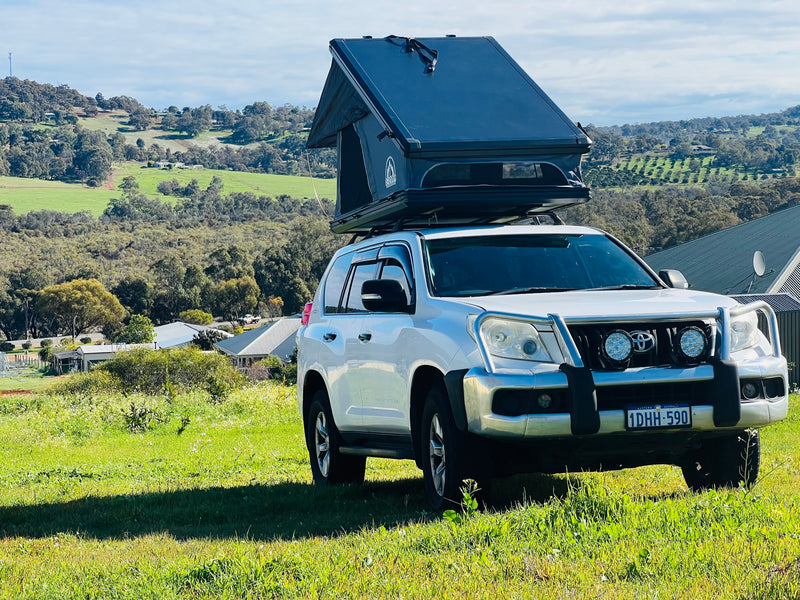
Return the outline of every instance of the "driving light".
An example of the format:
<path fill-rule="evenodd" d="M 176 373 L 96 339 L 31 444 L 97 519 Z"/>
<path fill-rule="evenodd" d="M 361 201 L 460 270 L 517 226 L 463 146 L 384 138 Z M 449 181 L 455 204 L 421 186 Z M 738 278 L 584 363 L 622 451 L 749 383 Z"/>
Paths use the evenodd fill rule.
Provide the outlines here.
<path fill-rule="evenodd" d="M 516 359 L 545 362 L 552 362 L 552 359 L 543 344 L 538 332 L 534 326 L 527 322 L 495 317 L 489 317 L 482 322 L 480 328 L 481 337 L 489 353 L 495 356 Z"/>
<path fill-rule="evenodd" d="M 537 397 L 537 402 L 540 408 L 544 409 L 548 409 L 552 404 L 552 396 L 547 393 L 542 393 Z"/>
<path fill-rule="evenodd" d="M 708 349 L 708 340 L 706 334 L 699 328 L 692 325 L 681 330 L 678 334 L 678 341 L 676 349 L 679 356 L 685 362 L 693 363 L 700 362 L 705 355 Z"/>
<path fill-rule="evenodd" d="M 629 360 L 633 352 L 633 343 L 629 334 L 622 330 L 615 330 L 608 333 L 605 338 L 602 345 L 602 351 L 604 356 L 613 366 L 618 367 L 624 366 Z"/>

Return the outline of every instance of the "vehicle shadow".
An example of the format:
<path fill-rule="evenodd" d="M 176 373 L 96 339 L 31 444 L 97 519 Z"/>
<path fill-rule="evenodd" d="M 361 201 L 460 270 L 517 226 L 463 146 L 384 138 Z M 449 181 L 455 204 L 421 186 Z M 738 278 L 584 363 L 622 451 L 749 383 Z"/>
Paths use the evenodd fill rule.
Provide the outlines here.
<path fill-rule="evenodd" d="M 205 538 L 219 539 L 286 540 L 322 536 L 335 536 L 362 529 L 384 526 L 389 528 L 412 522 L 425 522 L 441 518 L 441 514 L 432 512 L 426 503 L 421 478 L 409 478 L 390 482 L 369 481 L 361 485 L 321 487 L 307 483 L 253 484 L 244 486 L 173 490 L 111 496 L 88 496 L 68 501 L 0 507 L 0 536 L 40 538 L 67 533 L 90 539 L 121 539 L 153 534 L 164 534 L 180 539 Z M 489 510 L 504 510 L 523 503 L 540 502 L 566 494 L 569 484 L 565 478 L 541 475 L 498 480 Z"/>

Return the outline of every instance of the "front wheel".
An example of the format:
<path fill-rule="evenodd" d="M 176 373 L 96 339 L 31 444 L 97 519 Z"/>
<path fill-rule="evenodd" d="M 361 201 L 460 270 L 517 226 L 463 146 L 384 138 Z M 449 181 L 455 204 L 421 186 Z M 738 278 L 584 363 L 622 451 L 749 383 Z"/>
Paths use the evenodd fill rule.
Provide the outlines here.
<path fill-rule="evenodd" d="M 348 483 L 362 483 L 365 475 L 366 456 L 343 455 L 340 451 L 340 436 L 333 419 L 327 394 L 324 390 L 320 390 L 315 393 L 305 421 L 305 434 L 314 483 L 321 485 Z"/>
<path fill-rule="evenodd" d="M 459 507 L 462 496 L 461 489 L 466 478 L 477 479 L 479 485 L 487 486 L 487 479 L 482 476 L 478 464 L 470 461 L 474 454 L 469 445 L 469 439 L 467 435 L 459 431 L 455 425 L 444 389 L 440 387 L 435 387 L 428 392 L 423 410 L 420 433 L 420 452 L 426 495 L 430 506 L 437 511 L 450 507 Z M 488 490 L 484 489 L 484 499 Z"/>
<path fill-rule="evenodd" d="M 747 430 L 706 441 L 701 445 L 701 449 L 682 465 L 683 475 L 688 487 L 695 491 L 718 487 L 736 487 L 741 484 L 746 488 L 752 487 L 756 482 L 760 467 L 760 434 L 758 430 Z"/>

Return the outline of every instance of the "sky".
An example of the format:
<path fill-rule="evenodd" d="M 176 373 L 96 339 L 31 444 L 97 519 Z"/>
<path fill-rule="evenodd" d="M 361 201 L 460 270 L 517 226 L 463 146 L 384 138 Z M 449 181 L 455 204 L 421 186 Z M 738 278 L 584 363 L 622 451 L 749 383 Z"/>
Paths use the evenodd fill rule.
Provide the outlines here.
<path fill-rule="evenodd" d="M 152 108 L 210 105 L 238 109 L 258 101 L 315 108 L 330 64 L 329 39 L 365 36 L 435 37 L 444 35 L 493 36 L 572 120 L 603 126 L 711 116 L 715 117 L 776 112 L 800 104 L 800 3 L 795 0 L 639 0 L 494 0 L 485 2 L 445 0 L 301 0 L 276 2 L 272 0 L 158 0 L 0 0 L 0 59 L 12 58 L 10 62 L 0 61 L 0 74 L 57 85 L 65 84 L 86 95 L 131 96 Z"/>

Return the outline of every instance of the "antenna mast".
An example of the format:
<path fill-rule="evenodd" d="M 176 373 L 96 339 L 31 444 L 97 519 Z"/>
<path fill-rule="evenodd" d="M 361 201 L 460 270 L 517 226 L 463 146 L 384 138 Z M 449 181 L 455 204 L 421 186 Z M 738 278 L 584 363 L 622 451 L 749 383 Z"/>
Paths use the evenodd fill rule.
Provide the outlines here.
<path fill-rule="evenodd" d="M 9 64 L 9 77 L 11 77 L 13 76 L 12 69 L 12 53 L 10 50 L 8 54 Z"/>

